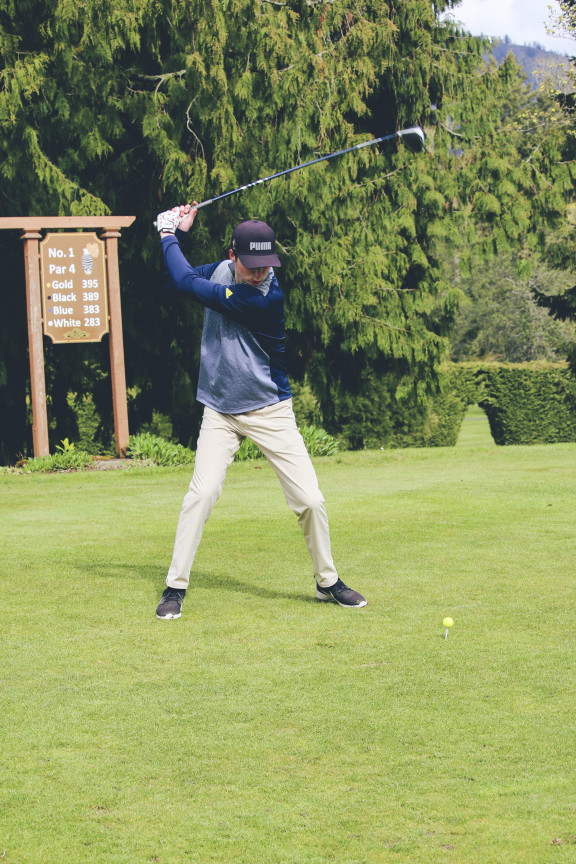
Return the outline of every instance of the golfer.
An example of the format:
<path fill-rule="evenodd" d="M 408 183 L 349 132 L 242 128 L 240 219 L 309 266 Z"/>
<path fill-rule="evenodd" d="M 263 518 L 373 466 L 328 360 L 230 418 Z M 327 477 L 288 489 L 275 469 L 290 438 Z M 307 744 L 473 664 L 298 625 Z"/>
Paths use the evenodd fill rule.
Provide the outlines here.
<path fill-rule="evenodd" d="M 279 267 L 273 229 L 257 219 L 240 223 L 233 232 L 228 259 L 192 269 L 181 250 L 180 241 L 191 228 L 197 212 L 196 206 L 184 205 L 159 215 L 157 223 L 166 267 L 174 286 L 205 306 L 197 400 L 205 406 L 197 447 L 193 476 L 180 513 L 171 562 L 164 591 L 156 613 L 160 619 L 179 619 L 194 559 L 207 520 L 221 492 L 226 474 L 243 439 L 248 437 L 260 448 L 279 478 L 288 505 L 296 513 L 313 563 L 318 601 L 335 601 L 345 608 L 365 607 L 366 599 L 340 581 L 332 557 L 326 508 L 310 458 L 296 424 L 289 383 L 285 372 L 285 341 L 283 296 L 272 267 Z"/>

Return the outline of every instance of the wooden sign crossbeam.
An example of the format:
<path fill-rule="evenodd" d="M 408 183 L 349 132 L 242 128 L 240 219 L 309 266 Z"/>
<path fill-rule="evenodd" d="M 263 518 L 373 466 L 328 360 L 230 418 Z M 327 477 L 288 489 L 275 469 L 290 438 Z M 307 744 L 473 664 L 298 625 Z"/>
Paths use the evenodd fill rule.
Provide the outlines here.
<path fill-rule="evenodd" d="M 60 229 L 99 228 L 113 230 L 128 227 L 135 221 L 136 216 L 70 216 L 68 217 L 0 217 L 0 229 L 19 229 L 29 231 L 39 231 L 43 229 Z"/>
<path fill-rule="evenodd" d="M 94 228 L 100 230 L 100 238 L 105 242 L 110 358 L 116 451 L 118 455 L 125 455 L 129 438 L 121 312 L 118 253 L 117 243 L 122 228 L 129 227 L 135 220 L 136 216 L 71 216 L 67 217 L 31 216 L 25 217 L 0 217 L 0 229 L 20 229 L 24 247 L 31 384 L 31 394 L 33 421 L 33 447 L 35 456 L 49 455 L 49 446 L 45 383 L 43 342 L 42 291 L 40 268 L 40 242 L 43 236 L 41 232 L 47 229 L 73 230 Z"/>

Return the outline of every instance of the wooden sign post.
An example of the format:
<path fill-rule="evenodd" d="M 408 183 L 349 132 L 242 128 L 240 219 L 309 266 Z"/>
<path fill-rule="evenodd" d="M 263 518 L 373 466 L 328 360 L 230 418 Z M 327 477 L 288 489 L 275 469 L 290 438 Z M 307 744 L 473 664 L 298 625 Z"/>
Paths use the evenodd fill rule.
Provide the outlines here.
<path fill-rule="evenodd" d="M 105 333 L 110 331 L 109 344 L 116 453 L 125 456 L 129 439 L 117 245 L 121 228 L 130 226 L 135 220 L 135 216 L 45 217 L 0 217 L 0 229 L 21 229 L 24 246 L 33 426 L 33 447 L 35 456 L 49 455 L 49 446 L 42 333 L 51 337 L 53 342 L 65 344 L 100 341 Z M 43 238 L 42 231 L 47 229 L 71 229 L 72 233 L 52 233 Z M 100 229 L 100 238 L 95 234 L 78 233 L 79 229 Z"/>

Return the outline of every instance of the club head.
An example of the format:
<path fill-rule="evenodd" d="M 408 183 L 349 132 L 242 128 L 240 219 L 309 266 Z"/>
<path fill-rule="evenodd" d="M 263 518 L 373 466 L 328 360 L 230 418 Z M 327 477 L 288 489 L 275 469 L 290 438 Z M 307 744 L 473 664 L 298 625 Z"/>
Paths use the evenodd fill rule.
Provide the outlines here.
<path fill-rule="evenodd" d="M 414 153 L 419 153 L 425 151 L 425 136 L 423 130 L 419 127 L 413 127 L 408 129 L 398 132 L 398 136 L 402 139 L 407 149 Z"/>

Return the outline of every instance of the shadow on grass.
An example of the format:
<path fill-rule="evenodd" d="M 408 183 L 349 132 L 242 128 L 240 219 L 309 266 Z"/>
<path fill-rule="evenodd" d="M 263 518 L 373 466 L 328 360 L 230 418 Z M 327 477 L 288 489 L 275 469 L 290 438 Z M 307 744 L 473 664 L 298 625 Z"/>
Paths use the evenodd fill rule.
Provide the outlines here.
<path fill-rule="evenodd" d="M 307 604 L 316 603 L 314 595 L 314 581 L 310 579 L 310 589 L 309 593 L 284 592 L 261 585 L 246 583 L 233 577 L 219 575 L 201 571 L 193 571 L 190 583 L 190 589 L 240 593 L 268 600 L 291 600 Z M 118 579 L 125 577 L 135 577 L 157 584 L 160 595 L 165 585 L 165 566 L 147 565 L 140 567 L 116 565 L 111 569 L 108 562 L 91 562 L 89 570 L 97 576 Z"/>
<path fill-rule="evenodd" d="M 258 585 L 249 584 L 229 576 L 218 576 L 207 573 L 197 572 L 192 574 L 190 585 L 207 590 L 217 590 L 228 591 L 251 595 L 265 599 L 276 600 L 286 599 L 306 603 L 315 603 L 313 583 L 309 594 L 284 592 Z"/>

